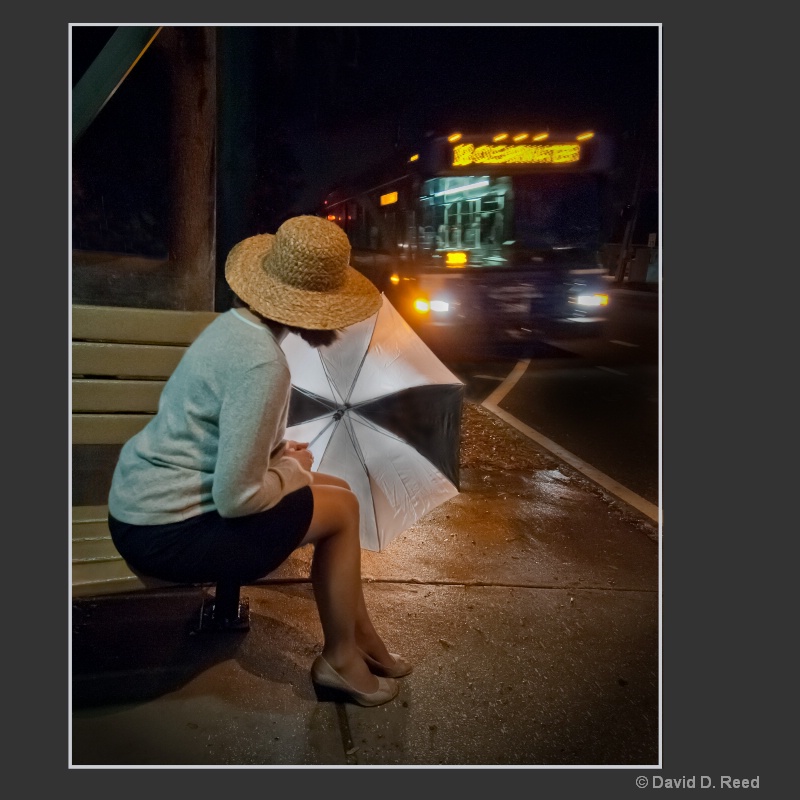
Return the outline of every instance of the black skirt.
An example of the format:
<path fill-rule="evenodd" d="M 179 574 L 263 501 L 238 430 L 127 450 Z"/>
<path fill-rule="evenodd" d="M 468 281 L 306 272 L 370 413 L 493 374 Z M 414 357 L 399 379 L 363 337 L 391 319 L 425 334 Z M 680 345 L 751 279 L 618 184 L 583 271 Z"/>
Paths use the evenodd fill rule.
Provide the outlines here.
<path fill-rule="evenodd" d="M 135 525 L 122 522 L 109 515 L 108 521 L 112 539 L 118 551 L 136 572 L 163 580 L 185 583 L 215 583 L 219 581 L 229 581 L 241 584 L 252 583 L 276 569 L 299 545 L 308 530 L 313 512 L 313 495 L 309 486 L 286 495 L 274 508 L 252 515 L 224 519 L 215 510 L 178 522 L 161 525 Z"/>

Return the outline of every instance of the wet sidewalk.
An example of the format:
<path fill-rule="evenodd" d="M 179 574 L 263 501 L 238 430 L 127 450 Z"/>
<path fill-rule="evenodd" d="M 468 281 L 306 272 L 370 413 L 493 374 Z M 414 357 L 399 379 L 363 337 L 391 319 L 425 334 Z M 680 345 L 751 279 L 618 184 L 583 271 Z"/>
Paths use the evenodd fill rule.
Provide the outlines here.
<path fill-rule="evenodd" d="M 73 603 L 71 764 L 75 766 L 579 766 L 656 766 L 659 762 L 659 530 L 655 524 L 473 403 L 465 403 L 462 431 L 461 492 L 395 540 L 384 553 L 363 552 L 362 569 L 370 612 L 389 647 L 415 664 L 394 701 L 376 708 L 317 702 L 308 671 L 321 646 L 321 632 L 307 576 L 311 551 L 303 549 L 261 584 L 242 588 L 251 605 L 250 631 L 191 635 L 204 590 L 192 589 L 86 599 Z"/>

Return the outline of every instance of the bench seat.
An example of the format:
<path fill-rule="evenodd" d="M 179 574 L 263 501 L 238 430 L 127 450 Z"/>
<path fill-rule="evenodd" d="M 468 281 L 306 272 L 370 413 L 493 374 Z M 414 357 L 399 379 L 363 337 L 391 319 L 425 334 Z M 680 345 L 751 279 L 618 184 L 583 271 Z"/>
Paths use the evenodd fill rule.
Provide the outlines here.
<path fill-rule="evenodd" d="M 210 311 L 185 311 L 73 305 L 71 365 L 72 378 L 71 429 L 72 459 L 71 575 L 73 599 L 181 585 L 134 573 L 115 548 L 107 524 L 108 507 L 106 503 L 112 475 L 121 446 L 154 416 L 163 387 L 189 345 L 218 314 Z M 200 615 L 208 628 L 247 628 L 247 603 L 239 597 L 239 586 L 218 583 L 208 613 Z"/>

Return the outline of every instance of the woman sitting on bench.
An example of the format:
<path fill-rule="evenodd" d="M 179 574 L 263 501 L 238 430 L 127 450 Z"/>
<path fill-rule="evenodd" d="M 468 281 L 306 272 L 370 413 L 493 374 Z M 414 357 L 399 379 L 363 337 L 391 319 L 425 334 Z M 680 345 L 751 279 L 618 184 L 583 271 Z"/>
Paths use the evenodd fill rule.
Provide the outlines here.
<path fill-rule="evenodd" d="M 319 699 L 341 699 L 372 707 L 389 701 L 399 692 L 396 679 L 411 672 L 410 663 L 389 652 L 370 619 L 362 592 L 358 500 L 344 480 L 311 471 L 313 457 L 305 444 L 284 441 L 291 387 L 289 368 L 279 342 L 292 330 L 314 347 L 333 343 L 338 330 L 374 315 L 382 304 L 378 290 L 349 264 L 350 244 L 344 232 L 331 221 L 302 215 L 285 221 L 275 235 L 261 234 L 235 244 L 226 260 L 226 280 L 236 296 L 233 308 L 210 324 L 188 349 L 164 388 L 155 418 L 123 446 L 113 478 L 109 499 L 109 526 L 115 546 L 134 569 L 146 575 L 177 582 L 250 584 L 279 567 L 297 547 L 314 544 L 311 579 L 323 633 L 323 649 L 311 667 L 311 677 Z"/>

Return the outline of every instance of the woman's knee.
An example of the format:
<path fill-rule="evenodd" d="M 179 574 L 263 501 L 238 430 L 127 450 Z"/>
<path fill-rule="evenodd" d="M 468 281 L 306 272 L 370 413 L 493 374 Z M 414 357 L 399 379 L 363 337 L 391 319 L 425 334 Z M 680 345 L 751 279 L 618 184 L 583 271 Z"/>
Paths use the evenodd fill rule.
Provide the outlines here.
<path fill-rule="evenodd" d="M 325 473 L 314 473 L 314 485 L 325 485 L 334 486 L 348 490 L 351 490 L 349 483 L 340 477 Z"/>
<path fill-rule="evenodd" d="M 352 491 L 337 486 L 327 485 L 312 485 L 312 490 L 314 497 L 314 510 L 310 526 L 304 542 L 313 541 L 339 533 L 349 532 L 358 534 L 360 516 L 358 499 Z"/>

